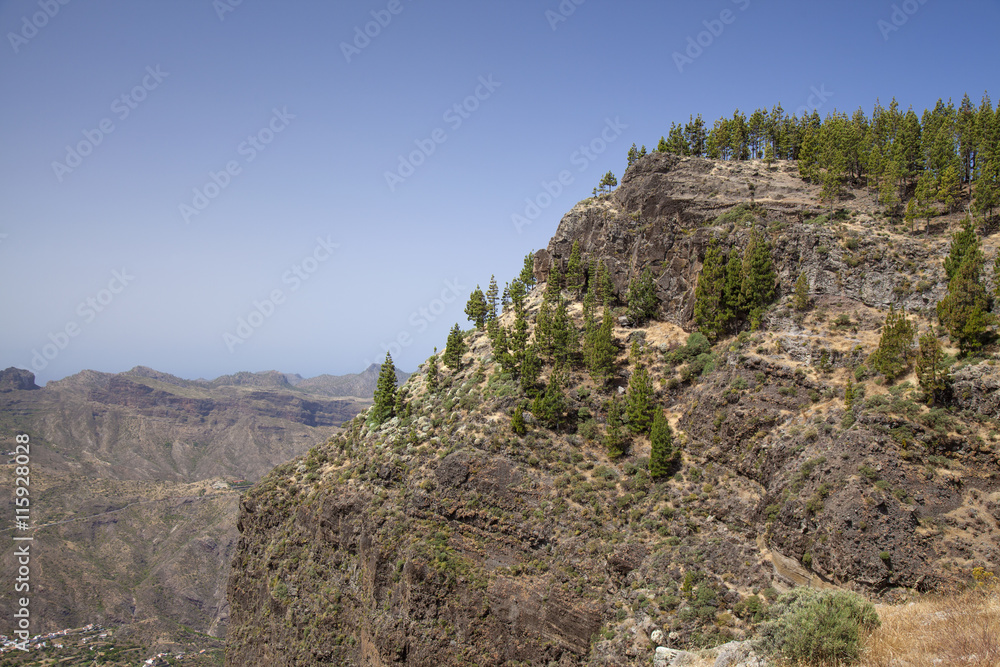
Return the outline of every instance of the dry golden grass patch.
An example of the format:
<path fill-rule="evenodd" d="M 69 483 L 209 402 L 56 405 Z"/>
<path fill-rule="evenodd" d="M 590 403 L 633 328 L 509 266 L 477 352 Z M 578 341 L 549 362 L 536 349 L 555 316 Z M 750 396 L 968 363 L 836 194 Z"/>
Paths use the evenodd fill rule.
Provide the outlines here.
<path fill-rule="evenodd" d="M 1000 663 L 1000 589 L 994 576 L 992 585 L 987 584 L 955 595 L 928 597 L 897 607 L 886 607 L 879 610 L 882 626 L 870 637 L 862 664 L 871 667 L 940 667 L 946 665 L 961 665 L 971 667 L 997 667 Z"/>

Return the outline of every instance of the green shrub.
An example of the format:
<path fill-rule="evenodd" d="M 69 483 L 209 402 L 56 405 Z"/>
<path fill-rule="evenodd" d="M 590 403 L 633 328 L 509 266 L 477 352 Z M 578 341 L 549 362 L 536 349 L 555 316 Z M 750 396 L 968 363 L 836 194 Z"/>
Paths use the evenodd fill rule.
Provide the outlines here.
<path fill-rule="evenodd" d="M 758 596 L 752 595 L 737 603 L 733 608 L 734 613 L 739 617 L 745 620 L 756 623 L 766 617 L 766 607 Z"/>
<path fill-rule="evenodd" d="M 578 430 L 579 435 L 588 441 L 595 441 L 598 437 L 600 433 L 597 422 L 593 418 L 585 420 L 579 427 Z"/>
<path fill-rule="evenodd" d="M 759 650 L 791 662 L 801 661 L 811 664 L 827 662 L 851 663 L 858 658 L 860 641 L 863 635 L 878 627 L 880 623 L 875 607 L 856 594 L 844 591 L 820 591 L 804 588 L 797 588 L 780 596 L 768 611 L 769 620 L 760 628 Z"/>

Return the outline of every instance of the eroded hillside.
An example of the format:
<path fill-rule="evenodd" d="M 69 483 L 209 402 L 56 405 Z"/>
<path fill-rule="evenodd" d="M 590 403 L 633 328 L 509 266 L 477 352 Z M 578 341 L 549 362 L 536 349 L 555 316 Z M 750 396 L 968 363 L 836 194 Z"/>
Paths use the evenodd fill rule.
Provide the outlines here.
<path fill-rule="evenodd" d="M 653 638 L 678 649 L 711 646 L 750 636 L 767 602 L 792 585 L 847 588 L 892 602 L 911 590 L 945 590 L 967 582 L 973 565 L 1000 566 L 1000 376 L 995 344 L 977 356 L 959 358 L 931 315 L 947 289 L 942 263 L 957 216 L 938 217 L 936 233 L 914 234 L 887 221 L 864 189 L 852 190 L 834 207 L 817 204 L 818 189 L 800 180 L 791 164 L 729 163 L 654 153 L 631 166 L 614 195 L 583 201 L 565 216 L 548 248 L 534 258 L 540 281 L 566 269 L 575 243 L 588 264 L 604 263 L 613 288 L 612 377 L 597 379 L 575 353 L 555 371 L 557 354 L 541 353 L 542 372 L 528 387 L 509 371 L 486 330 L 467 331 L 461 368 L 431 371 L 428 363 L 406 383 L 403 413 L 378 426 L 359 415 L 342 433 L 268 475 L 242 500 L 239 541 L 228 592 L 232 615 L 227 664 L 490 665 L 521 664 L 650 664 Z M 768 241 L 778 289 L 757 330 L 723 335 L 714 343 L 693 335 L 695 289 L 710 241 L 742 252 L 756 233 Z M 946 401 L 929 407 L 911 366 L 891 382 L 871 370 L 869 362 L 890 306 L 904 309 L 920 333 L 934 332 L 945 347 L 951 389 Z M 667 477 L 652 478 L 650 435 L 625 428 L 624 456 L 609 455 L 609 401 L 629 397 L 640 366 L 652 377 L 654 405 L 665 412 L 682 455 Z M 628 286 L 649 270 L 655 284 L 657 313 L 644 324 L 630 319 L 625 303 Z M 547 286 L 540 282 L 523 300 L 529 340 L 538 341 Z M 579 291 L 564 289 L 565 311 L 577 334 L 589 329 Z M 793 285 L 803 273 L 809 281 L 808 304 L 796 304 Z M 498 320 L 516 334 L 517 308 L 511 307 Z M 519 436 L 511 417 L 521 405 L 527 431 Z M 987 258 L 996 256 L 996 234 L 982 241 Z"/>

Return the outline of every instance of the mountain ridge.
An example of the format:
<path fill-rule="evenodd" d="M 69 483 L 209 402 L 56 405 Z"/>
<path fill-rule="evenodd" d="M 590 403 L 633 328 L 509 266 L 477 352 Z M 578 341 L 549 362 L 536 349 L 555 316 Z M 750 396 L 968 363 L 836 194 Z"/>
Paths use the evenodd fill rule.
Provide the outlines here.
<path fill-rule="evenodd" d="M 541 664 L 648 665 L 656 641 L 692 650 L 753 637 L 758 611 L 795 584 L 855 589 L 890 603 L 912 592 L 962 587 L 974 563 L 995 569 L 1000 562 L 1000 423 L 990 411 L 998 399 L 1000 372 L 993 354 L 959 360 L 949 345 L 954 394 L 946 406 L 927 407 L 912 370 L 890 382 L 868 368 L 889 306 L 904 306 L 914 327 L 934 333 L 934 304 L 948 289 L 940 259 L 947 254 L 947 238 L 912 235 L 885 217 L 865 187 L 852 187 L 835 206 L 818 203 L 819 188 L 802 180 L 794 163 L 730 162 L 656 154 L 637 159 L 614 193 L 582 201 L 564 216 L 548 247 L 533 258 L 537 286 L 523 298 L 524 336 L 535 344 L 564 308 L 578 335 L 590 336 L 579 291 L 551 289 L 553 273 L 568 273 L 577 244 L 585 261 L 604 264 L 611 286 L 612 377 L 595 381 L 578 361 L 556 370 L 555 354 L 540 346 L 543 369 L 533 386 L 507 370 L 524 347 L 497 351 L 498 333 L 465 331 L 461 368 L 439 368 L 426 362 L 404 387 L 403 413 L 379 425 L 363 414 L 301 458 L 276 468 L 243 498 L 229 594 L 231 618 L 226 664 Z M 739 254 L 757 237 L 769 243 L 777 290 L 756 331 L 729 331 L 714 344 L 695 332 L 695 293 L 710 242 Z M 612 424 L 613 401 L 634 401 L 643 372 L 650 376 L 653 400 L 671 425 L 682 458 L 668 477 L 651 478 L 652 441 L 624 419 Z M 648 270 L 657 298 L 656 318 L 644 323 L 630 312 L 628 293 Z M 519 305 L 498 317 L 508 337 L 518 335 Z M 807 307 L 796 307 L 794 284 L 802 273 L 808 277 Z M 998 251 L 995 234 L 983 239 L 989 258 Z M 601 285 L 588 271 L 583 292 Z M 944 231 L 961 216 L 944 216 Z"/>

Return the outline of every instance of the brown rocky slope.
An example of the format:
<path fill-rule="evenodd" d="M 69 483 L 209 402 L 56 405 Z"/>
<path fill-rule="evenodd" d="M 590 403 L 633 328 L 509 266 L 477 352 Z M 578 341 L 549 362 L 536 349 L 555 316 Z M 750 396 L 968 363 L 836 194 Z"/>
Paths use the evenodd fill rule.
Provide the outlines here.
<path fill-rule="evenodd" d="M 884 219 L 864 189 L 853 190 L 833 211 L 816 203 L 817 189 L 799 180 L 794 164 L 730 163 L 654 154 L 631 166 L 614 195 L 583 201 L 565 216 L 547 249 L 536 254 L 536 274 L 543 280 L 578 241 L 586 259 L 608 263 L 618 296 L 647 267 L 654 273 L 660 305 L 657 320 L 634 327 L 619 309 L 617 376 L 598 386 L 580 367 L 570 371 L 563 426 L 554 432 L 529 415 L 527 435 L 514 435 L 509 415 L 522 397 L 518 385 L 498 370 L 485 332 L 468 332 L 462 370 L 444 371 L 439 389 L 430 391 L 425 367 L 407 382 L 410 414 L 374 428 L 359 417 L 341 434 L 265 477 L 241 502 L 239 541 L 228 590 L 232 616 L 227 645 L 227 664 L 486 665 L 648 665 L 655 630 L 675 649 L 710 646 L 753 635 L 756 608 L 790 585 L 835 586 L 893 600 L 911 590 L 944 589 L 965 583 L 973 565 L 1000 566 L 1000 448 L 996 410 L 1000 372 L 993 347 L 977 359 L 951 360 L 955 391 L 948 406 L 927 408 L 912 374 L 890 385 L 861 371 L 890 305 L 906 308 L 923 332 L 933 328 L 929 310 L 945 292 L 941 258 L 947 247 L 947 217 L 936 219 L 938 233 L 912 236 Z M 767 232 L 778 276 L 779 300 L 768 310 L 761 330 L 723 339 L 708 352 L 686 354 L 696 280 L 709 238 L 742 249 L 753 227 Z M 684 452 L 679 471 L 665 480 L 649 479 L 649 438 L 634 435 L 625 457 L 611 461 L 601 444 L 608 398 L 628 384 L 627 349 L 635 340 Z M 802 271 L 810 278 L 813 305 L 803 313 L 790 307 L 792 284 Z M 527 298 L 532 322 L 539 309 L 544 287 L 536 287 Z M 848 373 L 860 391 L 850 409 L 843 400 Z M 984 240 L 989 258 L 996 252 L 996 237 Z M 582 326 L 578 303 L 570 311 Z"/>
<path fill-rule="evenodd" d="M 13 433 L 27 433 L 31 440 L 31 534 L 34 538 L 32 568 L 32 631 L 45 632 L 94 623 L 111 626 L 129 625 L 147 644 L 168 643 L 196 632 L 216 638 L 224 637 L 229 617 L 225 587 L 238 533 L 236 529 L 240 491 L 226 483 L 241 479 L 256 481 L 270 469 L 305 452 L 312 443 L 327 437 L 369 404 L 374 382 L 366 383 L 364 373 L 346 379 L 362 395 L 333 397 L 293 387 L 280 373 L 244 373 L 207 382 L 186 380 L 140 366 L 129 372 L 114 374 L 86 371 L 39 388 L 30 372 L 12 368 L 0 373 L 0 437 L 13 444 Z M 16 467 L 8 455 L 0 469 L 2 487 L 13 490 Z M 0 562 L 11 571 L 16 571 L 15 545 L 8 539 L 0 553 Z M 13 588 L 0 592 L 0 605 L 12 605 Z M 14 517 L 14 493 L 9 494 L 8 511 Z"/>

